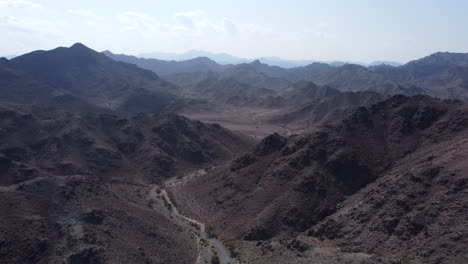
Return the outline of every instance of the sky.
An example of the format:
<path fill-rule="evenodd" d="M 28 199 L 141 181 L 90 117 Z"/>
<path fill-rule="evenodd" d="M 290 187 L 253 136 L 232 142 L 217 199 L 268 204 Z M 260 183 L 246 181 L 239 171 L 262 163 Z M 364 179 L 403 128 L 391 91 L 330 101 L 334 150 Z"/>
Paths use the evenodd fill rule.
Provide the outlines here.
<path fill-rule="evenodd" d="M 134 55 L 153 52 L 183 53 L 189 50 L 203 50 L 218 53 L 226 53 L 243 58 L 276 56 L 285 59 L 331 61 L 335 60 L 367 62 L 382 60 L 405 62 L 423 57 L 438 51 L 468 52 L 468 1 L 462 0 L 314 0 L 291 0 L 287 1 L 265 0 L 163 0 L 136 0 L 128 1 L 82 0 L 78 1 L 58 0 L 0 0 L 0 56 L 21 54 L 40 49 L 50 49 L 60 46 L 67 46 L 80 42 L 98 51 L 109 50 L 113 52 Z"/>

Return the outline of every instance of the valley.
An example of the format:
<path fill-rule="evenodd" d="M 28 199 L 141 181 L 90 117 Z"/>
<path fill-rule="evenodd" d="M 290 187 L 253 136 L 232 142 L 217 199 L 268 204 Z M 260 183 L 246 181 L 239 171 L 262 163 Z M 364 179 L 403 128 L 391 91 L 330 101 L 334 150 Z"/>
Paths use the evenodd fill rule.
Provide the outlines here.
<path fill-rule="evenodd" d="M 222 242 L 213 235 L 208 233 L 205 224 L 184 215 L 180 212 L 172 198 L 168 195 L 167 191 L 159 186 L 154 186 L 147 197 L 154 203 L 153 208 L 158 211 L 164 210 L 164 206 L 168 211 L 168 218 L 176 224 L 190 231 L 193 235 L 198 246 L 198 256 L 196 262 L 198 264 L 215 262 L 216 260 L 221 264 L 233 264 L 237 263 L 231 252 L 224 246 Z M 173 182 L 172 184 L 177 184 L 177 182 Z"/>
<path fill-rule="evenodd" d="M 237 131 L 241 133 L 249 136 L 256 140 L 259 140 L 272 133 L 278 133 L 284 135 L 291 135 L 291 130 L 284 125 L 271 123 L 268 122 L 268 115 L 272 115 L 282 110 L 270 110 L 250 108 L 241 110 L 231 109 L 225 109 L 224 111 L 216 112 L 185 113 L 183 112 L 180 114 L 194 120 L 199 120 L 206 123 L 216 123 L 221 125 L 224 127 L 233 131 Z"/>
<path fill-rule="evenodd" d="M 96 51 L 80 43 L 71 46 L 33 52 L 0 61 L 0 212 L 0 263 L 97 263 L 172 263 L 221 264 L 324 263 L 377 264 L 465 263 L 468 255 L 468 168 L 466 162 L 468 155 L 467 55 L 462 53 L 438 53 L 398 66 L 313 63 L 291 68 L 268 65 L 258 60 L 226 65 L 202 57 L 183 61 L 167 61 Z"/>

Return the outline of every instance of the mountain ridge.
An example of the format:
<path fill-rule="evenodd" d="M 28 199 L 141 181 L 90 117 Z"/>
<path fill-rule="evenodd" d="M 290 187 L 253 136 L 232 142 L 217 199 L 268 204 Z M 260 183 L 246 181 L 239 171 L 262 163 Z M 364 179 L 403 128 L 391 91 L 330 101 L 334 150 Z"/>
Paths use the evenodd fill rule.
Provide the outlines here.
<path fill-rule="evenodd" d="M 257 74 L 256 79 L 275 78 L 273 83 L 264 81 L 255 83 L 256 86 L 269 85 L 276 88 L 283 88 L 288 86 L 290 82 L 295 82 L 303 80 L 315 82 L 320 85 L 327 85 L 342 91 L 357 91 L 370 90 L 386 94 L 396 94 L 400 93 L 410 95 L 420 93 L 445 98 L 468 98 L 467 82 L 464 77 L 468 67 L 468 55 L 463 53 L 445 53 L 439 52 L 420 59 L 412 61 L 400 66 L 393 66 L 380 63 L 366 67 L 355 64 L 342 64 L 334 66 L 324 63 L 314 62 L 305 66 L 289 68 L 283 68 L 266 64 L 257 59 L 250 62 L 233 65 L 218 65 L 213 68 L 201 67 L 192 67 L 191 74 L 200 71 L 219 73 L 222 79 L 232 77 L 252 84 L 253 79 L 242 80 L 235 76 L 239 73 L 244 76 Z M 141 61 L 137 60 L 133 62 L 142 65 Z M 187 62 L 171 62 L 174 64 Z M 267 75 L 263 77 L 259 75 Z"/>
<path fill-rule="evenodd" d="M 468 123 L 466 117 L 468 107 L 466 103 L 435 99 L 425 96 L 408 97 L 399 95 L 367 107 L 359 107 L 340 120 L 305 133 L 284 138 L 276 134 L 263 139 L 253 151 L 241 156 L 226 167 L 212 172 L 207 176 L 189 181 L 186 185 L 176 187 L 172 189 L 183 208 L 212 227 L 215 233 L 227 240 L 234 239 L 243 261 L 255 263 L 282 263 L 299 253 L 304 263 L 313 260 L 319 263 L 329 263 L 331 257 L 326 255 L 342 250 L 357 254 L 363 253 L 370 256 L 355 263 L 393 263 L 403 258 L 424 263 L 441 260 L 446 263 L 457 263 L 467 252 L 460 243 L 449 238 L 459 232 L 459 239 L 466 240 L 468 229 L 454 226 L 444 220 L 446 216 L 458 223 L 467 217 L 466 210 L 462 213 L 463 202 L 454 203 L 454 208 L 440 208 L 434 201 L 438 199 L 453 201 L 466 198 L 465 186 L 452 191 L 455 186 L 449 179 L 459 182 L 466 182 L 464 159 L 468 154 L 463 149 L 456 147 L 468 132 Z M 434 149 L 456 150 L 461 156 L 434 157 Z M 453 249 L 449 255 L 439 251 L 442 243 L 450 244 Z M 330 246 L 330 252 L 317 252 L 316 248 L 324 243 Z M 341 255 L 342 260 L 352 261 L 356 256 Z M 454 164 L 460 171 L 455 172 L 449 164 Z M 427 202 L 425 197 L 441 197 Z M 354 225 L 348 226 L 347 221 L 351 221 Z M 431 252 L 422 255 L 417 252 Z M 204 185 L 207 180 L 212 184 Z"/>

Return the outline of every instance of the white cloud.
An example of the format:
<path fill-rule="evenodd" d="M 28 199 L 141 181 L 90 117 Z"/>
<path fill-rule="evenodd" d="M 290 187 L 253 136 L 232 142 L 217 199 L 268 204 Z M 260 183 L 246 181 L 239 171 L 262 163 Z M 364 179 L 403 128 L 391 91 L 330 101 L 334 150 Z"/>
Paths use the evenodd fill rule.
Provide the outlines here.
<path fill-rule="evenodd" d="M 126 32 L 133 32 L 131 31 L 142 33 L 142 34 L 147 33 L 151 33 L 156 31 L 162 26 L 152 17 L 144 13 L 136 12 L 129 11 L 122 14 L 118 15 L 118 19 L 122 25 L 121 31 Z"/>
<path fill-rule="evenodd" d="M 105 19 L 103 17 L 98 15 L 92 11 L 91 10 L 81 9 L 75 9 L 71 10 L 68 10 L 69 13 L 83 17 L 95 20 L 101 20 Z"/>
<path fill-rule="evenodd" d="M 0 8 L 42 8 L 42 5 L 30 1 L 24 0 L 0 0 Z"/>
<path fill-rule="evenodd" d="M 223 20 L 224 28 L 227 34 L 233 35 L 237 34 L 239 30 L 238 29 L 237 25 L 231 20 L 227 18 L 224 18 Z"/>
<path fill-rule="evenodd" d="M 174 14 L 170 20 L 163 23 L 157 20 L 150 15 L 138 12 L 126 12 L 119 15 L 118 18 L 121 24 L 121 31 L 126 32 L 136 32 L 142 35 L 159 34 L 166 34 L 180 39 L 185 37 L 194 38 L 209 38 L 233 36 L 241 34 L 258 35 L 267 35 L 273 32 L 272 28 L 257 24 L 246 24 L 238 23 L 228 18 L 213 19 L 208 17 L 203 11 L 197 10 L 192 11 L 180 12 Z"/>
<path fill-rule="evenodd" d="M 63 32 L 69 32 L 62 30 L 66 23 L 63 21 L 51 21 L 39 18 L 10 16 L 0 16 L 0 35 L 4 36 L 4 39 L 8 39 L 8 41 L 3 43 L 0 49 L 0 53 L 19 54 L 39 49 L 49 49 L 58 46 L 57 43 L 63 40 Z"/>
<path fill-rule="evenodd" d="M 194 10 L 194 11 L 183 12 L 179 12 L 174 15 L 174 16 L 179 23 L 183 26 L 189 29 L 191 29 L 195 27 L 204 20 L 204 14 L 202 11 L 198 10 Z"/>
<path fill-rule="evenodd" d="M 15 32 L 32 33 L 40 32 L 45 33 L 54 33 L 56 32 L 55 28 L 55 24 L 47 20 L 32 18 L 23 18 L 12 16 L 0 16 L 0 28 L 6 29 L 6 30 Z"/>
<path fill-rule="evenodd" d="M 209 18 L 203 11 L 197 10 L 181 12 L 174 14 L 173 19 L 169 24 L 169 28 L 174 32 L 179 35 L 183 35 L 195 37 L 200 37 L 209 34 L 219 34 L 225 32 L 225 28 L 222 20 L 214 20 Z"/>

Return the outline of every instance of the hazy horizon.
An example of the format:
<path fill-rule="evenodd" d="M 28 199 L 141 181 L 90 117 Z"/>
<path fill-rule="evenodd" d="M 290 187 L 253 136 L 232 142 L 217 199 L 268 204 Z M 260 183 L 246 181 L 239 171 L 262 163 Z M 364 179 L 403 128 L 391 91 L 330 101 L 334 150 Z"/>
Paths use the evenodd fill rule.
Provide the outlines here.
<path fill-rule="evenodd" d="M 245 0 L 226 3 L 211 1 L 175 1 L 170 3 L 161 1 L 105 1 L 93 2 L 88 0 L 75 3 L 53 0 L 0 0 L 0 32 L 5 40 L 0 49 L 0 56 L 18 55 L 39 49 L 52 49 L 59 46 L 67 46 L 80 42 L 98 51 L 109 50 L 115 53 L 134 55 L 157 52 L 180 54 L 192 50 L 199 50 L 214 53 L 224 53 L 240 58 L 250 59 L 262 57 L 276 57 L 287 60 L 344 61 L 369 63 L 375 61 L 391 61 L 403 63 L 426 56 L 435 52 L 468 52 L 468 36 L 464 33 L 468 20 L 464 13 L 467 9 L 468 3 L 461 1 L 396 1 L 388 2 L 364 0 L 358 4 L 347 1 L 332 1 L 326 2 L 299 0 L 288 3 L 277 1 L 257 1 L 253 3 Z"/>

